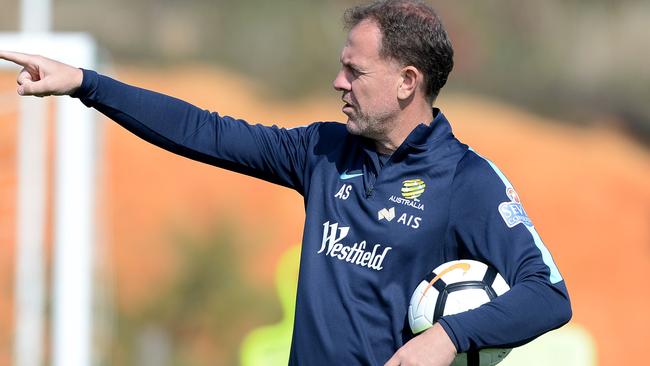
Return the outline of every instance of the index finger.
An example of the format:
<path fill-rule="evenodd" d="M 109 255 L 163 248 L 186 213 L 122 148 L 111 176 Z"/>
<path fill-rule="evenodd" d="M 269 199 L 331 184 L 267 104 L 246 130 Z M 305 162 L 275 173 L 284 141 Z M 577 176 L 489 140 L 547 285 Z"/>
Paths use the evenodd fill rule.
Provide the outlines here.
<path fill-rule="evenodd" d="M 28 54 L 16 52 L 8 51 L 0 51 L 0 58 L 17 64 L 24 67 L 31 63 L 34 56 Z"/>

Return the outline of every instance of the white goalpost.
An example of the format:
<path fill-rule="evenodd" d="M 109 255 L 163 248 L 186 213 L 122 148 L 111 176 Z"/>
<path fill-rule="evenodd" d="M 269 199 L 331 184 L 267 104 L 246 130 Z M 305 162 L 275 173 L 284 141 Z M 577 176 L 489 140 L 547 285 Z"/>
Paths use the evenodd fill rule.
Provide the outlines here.
<path fill-rule="evenodd" d="M 55 150 L 53 214 L 54 234 L 53 247 L 51 348 L 53 366 L 85 366 L 92 364 L 92 294 L 95 235 L 95 198 L 98 127 L 93 112 L 79 102 L 68 97 L 56 97 Z M 46 99 L 27 97 L 21 98 L 20 123 L 18 141 L 18 185 L 16 253 L 14 360 L 15 366 L 41 366 L 44 360 L 45 281 L 43 248 L 45 223 L 46 181 Z M 94 40 L 86 34 L 74 33 L 47 33 L 47 29 L 25 26 L 31 32 L 13 33 L 0 33 L 0 49 L 39 54 L 76 66 L 94 69 L 96 61 L 96 48 Z M 23 4 L 23 13 L 27 12 L 30 7 Z M 0 67 L 14 67 L 3 62 Z M 37 12 L 31 7 L 30 17 Z"/>

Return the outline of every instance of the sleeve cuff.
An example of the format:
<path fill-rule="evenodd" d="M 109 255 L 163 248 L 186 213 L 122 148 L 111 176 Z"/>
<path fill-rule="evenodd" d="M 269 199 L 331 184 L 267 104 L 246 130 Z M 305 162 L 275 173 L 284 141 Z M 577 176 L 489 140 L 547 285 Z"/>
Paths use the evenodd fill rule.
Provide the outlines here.
<path fill-rule="evenodd" d="M 438 322 L 442 327 L 445 331 L 451 340 L 455 347 L 458 353 L 466 352 L 466 350 L 461 350 L 460 343 L 458 340 L 456 335 L 452 328 L 449 324 L 445 319 L 446 318 L 442 318 L 438 320 Z"/>
<path fill-rule="evenodd" d="M 81 100 L 85 105 L 89 106 L 86 100 L 94 94 L 97 87 L 99 81 L 99 77 L 97 72 L 91 70 L 81 69 L 83 73 L 83 77 L 81 86 L 72 94 L 70 96 L 73 98 L 77 98 Z"/>

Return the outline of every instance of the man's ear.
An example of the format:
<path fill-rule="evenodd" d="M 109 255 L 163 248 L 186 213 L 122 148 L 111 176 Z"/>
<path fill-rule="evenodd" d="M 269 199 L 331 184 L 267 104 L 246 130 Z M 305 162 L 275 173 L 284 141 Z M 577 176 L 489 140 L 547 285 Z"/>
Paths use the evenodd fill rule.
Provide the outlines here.
<path fill-rule="evenodd" d="M 421 72 L 416 68 L 412 66 L 405 66 L 401 71 L 401 76 L 400 83 L 398 86 L 398 99 L 405 100 L 411 98 L 416 92 L 419 85 L 423 80 L 423 76 Z"/>

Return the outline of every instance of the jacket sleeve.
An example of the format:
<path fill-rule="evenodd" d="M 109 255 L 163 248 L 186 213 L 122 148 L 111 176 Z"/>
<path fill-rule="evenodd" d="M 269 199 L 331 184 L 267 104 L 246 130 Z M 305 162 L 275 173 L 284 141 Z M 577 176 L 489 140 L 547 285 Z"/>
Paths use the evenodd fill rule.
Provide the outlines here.
<path fill-rule="evenodd" d="M 455 248 L 459 258 L 474 259 L 491 264 L 504 278 L 511 288 L 508 292 L 490 302 L 470 311 L 443 317 L 439 321 L 450 337 L 459 352 L 489 347 L 513 347 L 521 345 L 548 331 L 559 327 L 569 321 L 571 314 L 571 306 L 566 286 L 550 254 L 524 210 L 520 200 L 512 186 L 496 166 L 470 150 L 459 165 L 453 184 L 453 193 L 450 211 L 450 223 L 447 236 L 448 248 Z"/>
<path fill-rule="evenodd" d="M 158 93 L 128 85 L 89 70 L 83 70 L 83 84 L 72 96 L 80 99 L 85 105 L 96 109 L 128 130 L 147 141 L 171 152 L 202 162 L 258 178 L 295 189 L 303 194 L 304 180 L 304 170 L 309 136 L 315 129 L 314 125 L 299 128 L 287 129 L 271 126 L 253 125 L 241 120 L 203 110 L 181 100 Z"/>

